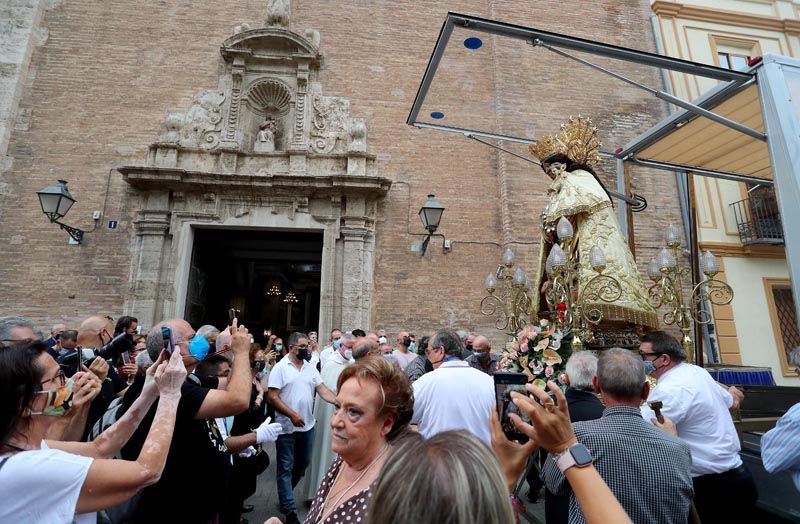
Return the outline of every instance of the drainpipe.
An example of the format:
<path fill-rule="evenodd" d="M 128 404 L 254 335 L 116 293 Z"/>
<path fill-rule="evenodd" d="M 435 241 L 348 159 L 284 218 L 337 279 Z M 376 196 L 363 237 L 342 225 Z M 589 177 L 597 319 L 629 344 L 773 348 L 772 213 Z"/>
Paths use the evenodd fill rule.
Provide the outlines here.
<path fill-rule="evenodd" d="M 677 190 L 685 239 L 689 243 L 693 237 L 689 206 L 689 192 L 687 176 L 686 172 L 674 172 L 676 179 Z M 708 362 L 715 363 L 719 361 L 716 355 L 715 345 L 712 346 L 708 324 L 702 324 L 703 346 Z M 650 18 L 657 52 L 660 55 L 666 55 L 657 16 L 653 14 Z M 661 67 L 660 72 L 664 91 L 672 95 L 671 84 L 667 71 Z M 699 264 L 699 257 L 695 260 L 690 254 L 690 260 L 693 266 Z M 701 303 L 700 307 L 708 311 L 710 306 L 706 303 Z M 665 103 L 669 112 L 674 110 L 671 104 Z M 688 245 L 690 253 L 692 253 L 692 246 Z"/>

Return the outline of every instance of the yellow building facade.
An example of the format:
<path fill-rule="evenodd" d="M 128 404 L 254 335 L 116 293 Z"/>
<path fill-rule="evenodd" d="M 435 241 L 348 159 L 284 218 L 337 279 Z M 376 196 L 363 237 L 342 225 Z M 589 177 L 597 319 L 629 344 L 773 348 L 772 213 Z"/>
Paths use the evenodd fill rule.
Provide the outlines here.
<path fill-rule="evenodd" d="M 723 363 L 770 367 L 777 385 L 800 386 L 800 379 L 789 366 L 787 356 L 792 349 L 800 345 L 800 337 L 783 245 L 783 234 L 774 194 L 771 188 L 698 176 L 694 179 L 695 201 L 700 248 L 710 250 L 720 257 L 722 270 L 718 277 L 728 282 L 736 292 L 733 302 L 729 306 L 714 307 L 715 322 L 711 341 Z M 747 69 L 749 60 L 768 53 L 800 58 L 800 0 L 692 0 L 681 2 L 657 0 L 651 3 L 654 30 L 661 54 L 732 69 Z M 665 79 L 673 94 L 691 101 L 715 86 L 715 80 L 670 72 Z"/>

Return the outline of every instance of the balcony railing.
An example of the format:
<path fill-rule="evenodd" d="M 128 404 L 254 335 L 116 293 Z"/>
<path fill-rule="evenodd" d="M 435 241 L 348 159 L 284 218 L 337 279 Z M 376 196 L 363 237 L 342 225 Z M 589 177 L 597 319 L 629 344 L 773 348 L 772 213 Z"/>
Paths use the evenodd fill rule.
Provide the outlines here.
<path fill-rule="evenodd" d="M 781 221 L 776 202 L 770 198 L 759 197 L 740 200 L 731 204 L 735 217 L 741 242 L 745 245 L 750 244 L 782 244 L 784 240 Z"/>

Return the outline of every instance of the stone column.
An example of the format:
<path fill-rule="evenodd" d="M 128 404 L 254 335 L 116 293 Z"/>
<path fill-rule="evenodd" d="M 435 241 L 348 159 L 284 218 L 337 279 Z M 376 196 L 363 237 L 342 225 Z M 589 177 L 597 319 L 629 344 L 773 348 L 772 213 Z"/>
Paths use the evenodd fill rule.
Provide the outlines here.
<path fill-rule="evenodd" d="M 342 329 L 368 328 L 367 324 L 369 320 L 366 314 L 368 310 L 369 298 L 363 295 L 365 248 L 365 241 L 368 231 L 364 228 L 347 228 L 343 227 L 341 233 L 344 241 L 343 250 L 342 297 Z"/>
<path fill-rule="evenodd" d="M 133 224 L 135 233 L 134 261 L 130 278 L 131 285 L 129 298 L 124 310 L 138 317 L 141 325 L 152 326 L 162 320 L 163 311 L 161 294 L 163 267 L 163 254 L 167 244 L 170 225 L 170 213 L 167 208 L 169 199 L 169 192 L 160 192 L 149 195 L 147 205 L 162 209 L 142 209 Z"/>

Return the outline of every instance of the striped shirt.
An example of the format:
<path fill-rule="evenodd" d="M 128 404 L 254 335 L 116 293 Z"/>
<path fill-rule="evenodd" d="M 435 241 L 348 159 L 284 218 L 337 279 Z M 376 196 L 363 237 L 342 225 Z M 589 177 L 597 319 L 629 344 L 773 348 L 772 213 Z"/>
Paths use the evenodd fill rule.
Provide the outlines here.
<path fill-rule="evenodd" d="M 600 419 L 574 423 L 573 427 L 578 441 L 586 446 L 592 456 L 595 467 L 634 523 L 658 523 L 687 524 L 690 504 L 693 494 L 693 484 L 690 476 L 691 458 L 688 446 L 682 441 L 644 421 L 638 408 L 631 406 L 613 406 L 605 409 Z M 585 519 L 564 475 L 560 471 L 550 454 L 543 467 L 543 478 L 548 489 L 553 493 L 561 495 L 570 494 L 569 524 L 585 524 Z"/>
<path fill-rule="evenodd" d="M 784 414 L 778 421 L 775 427 L 762 436 L 761 443 L 761 455 L 764 467 L 768 472 L 772 473 L 787 470 L 791 473 L 796 488 L 800 491 L 800 403 L 797 403 Z"/>

